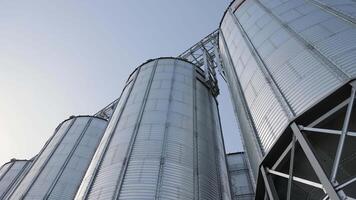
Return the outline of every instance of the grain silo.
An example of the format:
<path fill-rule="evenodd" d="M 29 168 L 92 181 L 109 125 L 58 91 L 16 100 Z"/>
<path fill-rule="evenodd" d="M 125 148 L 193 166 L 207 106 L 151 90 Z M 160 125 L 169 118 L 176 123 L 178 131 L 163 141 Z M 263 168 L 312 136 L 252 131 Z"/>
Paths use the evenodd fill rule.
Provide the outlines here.
<path fill-rule="evenodd" d="M 27 160 L 11 159 L 11 160 L 3 165 L 0 169 L 0 199 L 2 199 L 8 191 L 9 191 L 15 186 L 17 181 L 25 174 L 26 174 L 28 167 L 29 167 L 32 160 Z"/>
<path fill-rule="evenodd" d="M 52 137 L 50 138 L 31 164 L 28 173 L 19 181 L 17 185 L 12 191 L 8 192 L 5 197 L 11 199 L 73 199 L 76 192 L 81 182 L 87 168 L 98 145 L 106 127 L 107 121 L 97 117 L 85 116 L 78 116 L 69 118 L 60 124 L 56 129 Z"/>
<path fill-rule="evenodd" d="M 355 169 L 356 162 L 354 148 L 356 141 L 349 132 L 356 132 L 356 113 L 353 108 L 356 86 L 356 2 L 345 0 L 338 1 L 320 0 L 299 1 L 295 0 L 234 0 L 226 11 L 219 27 L 219 42 L 220 52 L 227 79 L 241 129 L 241 133 L 255 178 L 259 177 L 257 187 L 256 199 L 262 199 L 267 191 L 269 199 L 291 199 L 343 199 L 349 197 L 356 198 Z"/>
<path fill-rule="evenodd" d="M 216 98 L 217 92 L 209 82 L 202 69 L 187 61 L 175 58 L 159 58 L 148 61 L 137 68 L 128 79 L 102 140 L 75 199 L 222 199 L 230 199 L 225 157 Z"/>

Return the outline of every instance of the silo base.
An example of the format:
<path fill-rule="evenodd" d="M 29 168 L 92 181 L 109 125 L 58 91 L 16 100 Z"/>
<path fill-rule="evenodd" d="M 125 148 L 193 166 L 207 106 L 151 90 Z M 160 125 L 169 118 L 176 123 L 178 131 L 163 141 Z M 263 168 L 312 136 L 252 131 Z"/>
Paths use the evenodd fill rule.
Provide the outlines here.
<path fill-rule="evenodd" d="M 291 122 L 284 132 L 266 155 L 260 166 L 256 190 L 256 199 L 337 199 L 356 198 L 356 120 L 355 101 L 356 82 L 353 81 L 338 89 Z"/>

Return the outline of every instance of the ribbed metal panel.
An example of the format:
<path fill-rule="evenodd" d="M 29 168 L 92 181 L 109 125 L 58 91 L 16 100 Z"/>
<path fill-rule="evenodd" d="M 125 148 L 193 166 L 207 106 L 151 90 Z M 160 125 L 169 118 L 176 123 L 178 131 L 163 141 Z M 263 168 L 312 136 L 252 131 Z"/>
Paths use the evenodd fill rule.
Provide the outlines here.
<path fill-rule="evenodd" d="M 299 1 L 289 0 L 285 1 L 273 0 L 254 0 L 252 1 L 235 1 L 226 12 L 220 26 L 221 32 L 220 52 L 223 58 L 231 59 L 232 65 L 223 60 L 226 68 L 233 68 L 225 71 L 229 73 L 235 73 L 241 85 L 244 95 L 239 97 L 245 99 L 248 106 L 248 111 L 251 115 L 255 126 L 262 150 L 267 151 L 283 131 L 288 123 L 296 116 L 300 115 L 310 107 L 335 89 L 356 76 L 356 54 L 355 2 L 345 0 L 339 1 L 319 0 Z M 238 93 L 233 91 L 237 89 L 230 87 L 232 93 Z M 225 43 L 226 49 L 222 50 L 223 43 Z M 227 81 L 234 81 L 231 77 Z M 250 137 L 257 137 L 251 133 Z"/>
<path fill-rule="evenodd" d="M 221 184 L 222 180 L 227 178 L 226 166 L 224 153 L 221 149 L 222 141 L 217 112 L 217 104 L 207 85 L 199 80 L 204 80 L 201 69 L 188 62 L 173 58 L 161 58 L 146 62 L 134 71 L 127 83 L 101 142 L 82 184 L 77 194 L 76 199 L 211 199 L 229 199 L 230 193 L 228 186 Z"/>
<path fill-rule="evenodd" d="M 270 85 L 271 83 L 266 79 L 265 75 L 259 66 L 248 46 L 247 42 L 242 35 L 242 34 L 233 18 L 234 16 L 228 12 L 223 20 L 221 29 L 226 42 L 227 47 L 236 71 L 248 105 L 258 132 L 259 133 L 263 151 L 267 151 L 271 144 L 269 141 L 277 137 L 280 132 L 276 132 L 282 130 L 287 123 L 287 113 L 284 112 Z M 276 123 L 273 124 L 268 121 L 273 121 L 273 116 L 280 120 Z"/>
<path fill-rule="evenodd" d="M 0 177 L 1 177 L 5 174 L 6 174 L 7 171 L 10 167 L 11 169 L 12 163 L 8 162 L 10 163 L 5 163 L 2 167 L 1 165 L 0 172 Z"/>
<path fill-rule="evenodd" d="M 351 21 L 355 21 L 356 19 L 356 2 L 352 0 L 340 0 L 336 1 L 332 0 L 313 0 L 313 2 L 317 5 L 330 12 L 339 15 L 345 15 L 344 17 Z"/>
<path fill-rule="evenodd" d="M 260 137 L 257 133 L 257 129 L 250 112 L 249 107 L 246 101 L 245 95 L 241 87 L 240 82 L 237 76 L 236 69 L 233 65 L 231 57 L 228 51 L 226 43 L 223 35 L 220 30 L 219 43 L 221 58 L 223 64 L 230 93 L 230 96 L 232 100 L 235 114 L 241 131 L 241 136 L 244 148 L 249 158 L 255 158 L 247 160 L 252 170 L 253 174 L 253 180 L 257 179 L 257 175 L 259 163 L 263 156 L 263 152 L 261 146 Z"/>
<path fill-rule="evenodd" d="M 46 144 L 31 165 L 28 172 L 19 183 L 12 193 L 9 195 L 9 199 L 71 199 L 73 198 L 89 164 L 103 134 L 107 124 L 106 120 L 95 117 L 85 116 L 80 116 L 71 118 L 63 122 L 56 130 L 54 135 Z"/>
<path fill-rule="evenodd" d="M 26 169 L 31 162 L 32 161 L 24 160 L 20 160 L 12 159 L 11 161 L 3 165 L 0 170 L 0 199 L 1 199 L 5 196 L 7 192 L 9 192 L 16 182 L 21 176 L 21 175 L 25 174 L 27 170 Z"/>

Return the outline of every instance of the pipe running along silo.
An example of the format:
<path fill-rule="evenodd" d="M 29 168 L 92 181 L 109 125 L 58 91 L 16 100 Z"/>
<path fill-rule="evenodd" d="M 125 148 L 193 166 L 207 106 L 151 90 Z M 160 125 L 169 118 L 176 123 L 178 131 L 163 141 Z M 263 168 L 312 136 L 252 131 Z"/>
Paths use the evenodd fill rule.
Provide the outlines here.
<path fill-rule="evenodd" d="M 150 60 L 138 67 L 131 75 L 127 82 L 97 151 L 85 176 L 75 199 L 202 199 L 206 200 L 213 199 L 230 199 L 225 159 L 217 103 L 215 97 L 200 68 L 184 60 L 173 58 L 160 58 Z"/>
<path fill-rule="evenodd" d="M 28 167 L 32 161 L 30 160 L 26 160 L 10 159 L 12 160 L 8 162 L 3 165 L 0 169 L 0 199 L 4 199 L 3 198 L 8 191 L 14 186 L 20 177 L 24 175 L 27 171 Z"/>
<path fill-rule="evenodd" d="M 69 118 L 60 124 L 56 129 L 54 134 L 46 143 L 31 165 L 27 174 L 20 180 L 15 188 L 6 195 L 6 199 L 73 199 L 98 145 L 107 125 L 107 121 L 98 117 L 86 116 L 78 116 Z"/>

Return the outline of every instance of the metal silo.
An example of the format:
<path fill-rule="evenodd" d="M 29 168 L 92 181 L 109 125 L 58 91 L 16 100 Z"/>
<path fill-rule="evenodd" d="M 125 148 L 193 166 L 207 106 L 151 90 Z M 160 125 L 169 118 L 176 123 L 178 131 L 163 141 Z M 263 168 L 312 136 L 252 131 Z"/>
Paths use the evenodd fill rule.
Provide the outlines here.
<path fill-rule="evenodd" d="M 228 168 L 231 186 L 232 200 L 250 200 L 254 199 L 254 186 L 253 184 L 254 182 L 251 177 L 251 172 L 249 167 L 246 161 L 246 156 L 244 152 L 238 152 L 234 153 L 230 153 L 226 155 Z"/>
<path fill-rule="evenodd" d="M 269 199 L 276 195 L 283 199 L 297 198 L 324 199 L 328 198 L 332 199 L 345 198 L 349 195 L 355 198 L 355 184 L 342 185 L 354 177 L 356 165 L 353 145 L 355 141 L 348 133 L 356 130 L 356 121 L 353 106 L 355 89 L 356 65 L 356 2 L 345 0 L 339 1 L 317 0 L 302 1 L 296 0 L 255 0 L 249 1 L 235 0 L 226 11 L 220 25 L 219 47 L 228 82 L 237 113 L 246 150 L 256 179 L 259 172 L 259 185 L 270 184 L 266 190 L 258 190 L 268 193 Z M 257 192 L 256 198 L 263 198 L 263 194 Z M 277 188 L 270 186 L 273 182 Z M 294 162 L 295 158 L 302 162 Z"/>
<path fill-rule="evenodd" d="M 54 134 L 46 143 L 31 165 L 27 174 L 22 178 L 14 189 L 5 196 L 9 199 L 73 199 L 87 168 L 98 145 L 106 127 L 107 121 L 97 117 L 85 116 L 78 116 L 69 118 L 60 124 L 56 129 Z"/>
<path fill-rule="evenodd" d="M 11 161 L 4 164 L 0 169 L 0 199 L 4 199 L 3 198 L 8 191 L 15 185 L 19 178 L 25 174 L 31 162 L 31 160 L 24 160 L 12 159 Z"/>
<path fill-rule="evenodd" d="M 205 77 L 203 70 L 185 60 L 174 58 L 160 58 L 150 60 L 140 66 L 131 74 L 121 95 L 102 140 L 98 148 L 77 194 L 76 199 L 213 199 L 230 199 L 230 194 L 228 186 L 227 173 L 215 92 Z"/>

